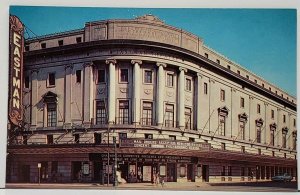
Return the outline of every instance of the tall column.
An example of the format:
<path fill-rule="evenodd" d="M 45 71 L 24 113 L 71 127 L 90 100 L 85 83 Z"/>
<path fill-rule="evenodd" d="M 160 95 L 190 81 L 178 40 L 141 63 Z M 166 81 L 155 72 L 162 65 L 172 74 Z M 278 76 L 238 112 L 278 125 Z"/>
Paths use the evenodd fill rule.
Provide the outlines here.
<path fill-rule="evenodd" d="M 140 83 L 142 82 L 140 76 L 140 66 L 142 63 L 142 61 L 140 60 L 131 60 L 131 62 L 134 66 L 133 83 L 133 98 L 132 103 L 133 101 L 133 108 L 134 110 L 133 115 L 134 113 L 133 122 L 135 124 L 140 124 L 140 117 L 141 119 L 140 112 L 140 88 L 141 88 L 139 84 Z"/>
<path fill-rule="evenodd" d="M 64 122 L 66 126 L 67 127 L 71 126 L 71 98 L 72 80 L 71 78 L 73 66 L 72 64 L 65 66 L 65 91 L 64 110 L 64 117 L 65 121 Z"/>
<path fill-rule="evenodd" d="M 31 126 L 34 130 L 37 126 L 37 113 L 38 93 L 38 80 L 37 78 L 38 74 L 38 70 L 36 69 L 31 71 Z"/>
<path fill-rule="evenodd" d="M 197 112 L 196 116 L 197 114 L 197 130 L 198 130 L 202 127 L 200 126 L 201 122 L 201 118 L 200 115 L 201 111 L 201 107 L 200 103 L 201 99 L 200 95 L 201 89 L 201 83 L 202 75 L 199 73 L 197 73 L 197 109 L 196 114 Z"/>
<path fill-rule="evenodd" d="M 184 90 L 185 82 L 185 72 L 187 72 L 187 69 L 180 67 L 179 70 L 179 91 L 178 89 L 179 95 L 179 108 L 178 106 L 179 114 L 179 127 L 180 129 L 184 129 L 185 125 L 185 117 L 184 113 L 185 109 L 185 88 Z"/>
<path fill-rule="evenodd" d="M 87 125 L 90 124 L 91 121 L 90 108 L 91 110 L 90 106 L 93 101 L 92 97 L 90 96 L 91 90 L 92 69 L 93 63 L 91 62 L 87 63 L 86 62 L 83 66 L 84 70 L 84 75 L 83 96 L 83 124 Z"/>
<path fill-rule="evenodd" d="M 164 110 L 163 109 L 164 94 L 165 78 L 164 69 L 166 66 L 166 64 L 162 63 L 157 63 L 158 68 L 157 79 L 157 89 L 156 106 L 157 124 L 159 126 L 161 126 L 163 123 Z"/>
<path fill-rule="evenodd" d="M 115 109 L 116 103 L 115 90 L 116 92 L 115 79 L 115 70 L 116 72 L 115 68 L 116 60 L 112 59 L 108 60 L 106 60 L 106 64 L 110 65 L 109 66 L 109 84 L 108 88 L 109 90 L 108 97 L 108 123 L 111 124 L 115 123 L 115 114 L 116 110 Z"/>

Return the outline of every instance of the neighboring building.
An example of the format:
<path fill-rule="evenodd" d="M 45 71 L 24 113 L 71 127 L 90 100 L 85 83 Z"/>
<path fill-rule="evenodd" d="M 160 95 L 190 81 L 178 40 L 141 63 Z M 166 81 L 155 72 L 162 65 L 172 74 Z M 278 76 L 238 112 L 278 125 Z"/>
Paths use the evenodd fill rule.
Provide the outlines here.
<path fill-rule="evenodd" d="M 107 162 L 112 183 L 112 168 L 115 162 L 115 151 L 118 155 L 117 166 L 126 182 L 151 182 L 155 173 L 159 172 L 166 182 L 223 181 L 235 181 L 248 180 L 252 174 L 257 180 L 269 180 L 273 175 L 286 172 L 296 178 L 296 133 L 296 99 L 285 92 L 204 45 L 201 39 L 190 33 L 165 24 L 155 16 L 147 15 L 131 20 L 111 20 L 88 22 L 83 29 L 37 37 L 25 41 L 24 66 L 24 104 L 26 120 L 23 131 L 18 131 L 9 140 L 7 160 L 7 182 L 38 182 L 38 163 L 41 163 L 40 176 L 42 182 L 107 182 Z"/>

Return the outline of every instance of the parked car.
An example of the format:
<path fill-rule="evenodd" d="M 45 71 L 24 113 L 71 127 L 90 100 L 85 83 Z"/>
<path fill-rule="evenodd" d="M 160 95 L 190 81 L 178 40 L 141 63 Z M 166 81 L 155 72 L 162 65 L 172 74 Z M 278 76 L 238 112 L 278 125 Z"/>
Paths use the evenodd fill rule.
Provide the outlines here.
<path fill-rule="evenodd" d="M 289 182 L 293 179 L 292 176 L 288 175 L 288 173 L 285 173 L 280 175 L 274 176 L 270 179 L 273 181 L 285 181 L 283 182 L 289 181 Z"/>

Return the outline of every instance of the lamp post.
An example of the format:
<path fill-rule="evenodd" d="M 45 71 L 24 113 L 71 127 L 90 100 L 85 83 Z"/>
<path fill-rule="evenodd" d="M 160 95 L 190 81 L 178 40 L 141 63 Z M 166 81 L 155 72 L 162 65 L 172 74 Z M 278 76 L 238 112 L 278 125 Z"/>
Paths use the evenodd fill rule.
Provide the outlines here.
<path fill-rule="evenodd" d="M 40 186 L 40 175 L 41 163 L 38 163 L 38 180 Z"/>
<path fill-rule="evenodd" d="M 114 155 L 115 159 L 114 164 L 114 181 L 113 185 L 116 186 L 118 185 L 117 174 L 116 175 L 117 171 L 117 159 L 116 144 L 116 138 L 117 137 L 113 136 L 114 150 Z"/>

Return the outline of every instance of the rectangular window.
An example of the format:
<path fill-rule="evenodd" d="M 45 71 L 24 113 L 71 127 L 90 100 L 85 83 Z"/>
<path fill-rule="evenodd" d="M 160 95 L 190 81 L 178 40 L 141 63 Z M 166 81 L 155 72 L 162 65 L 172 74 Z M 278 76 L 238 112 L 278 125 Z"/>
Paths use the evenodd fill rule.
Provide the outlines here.
<path fill-rule="evenodd" d="M 270 145 L 273 146 L 274 146 L 275 142 L 275 136 L 274 131 L 276 130 L 272 129 L 271 128 L 270 135 Z"/>
<path fill-rule="evenodd" d="M 152 83 L 152 71 L 150 70 L 145 70 L 144 75 L 144 83 Z"/>
<path fill-rule="evenodd" d="M 258 149 L 258 155 L 261 155 L 261 149 Z"/>
<path fill-rule="evenodd" d="M 241 146 L 241 152 L 244 153 L 245 153 L 245 146 Z"/>
<path fill-rule="evenodd" d="M 128 69 L 120 69 L 120 82 L 128 82 Z"/>
<path fill-rule="evenodd" d="M 221 143 L 221 150 L 226 150 L 226 146 L 225 143 Z"/>
<path fill-rule="evenodd" d="M 225 136 L 225 124 L 226 126 L 225 121 L 225 116 L 220 115 L 219 118 L 219 135 Z"/>
<path fill-rule="evenodd" d="M 256 84 L 257 82 L 256 78 L 255 80 L 254 80 Z"/>
<path fill-rule="evenodd" d="M 206 53 L 205 52 L 205 57 L 208 58 L 210 56 Z"/>
<path fill-rule="evenodd" d="M 287 133 L 288 132 L 284 131 L 282 133 L 282 147 L 285 148 L 286 148 L 286 142 L 287 138 L 286 140 Z"/>
<path fill-rule="evenodd" d="M 195 138 L 191 138 L 190 136 L 189 141 L 190 142 L 195 142 Z"/>
<path fill-rule="evenodd" d="M 228 176 L 232 176 L 232 166 L 228 166 Z"/>
<path fill-rule="evenodd" d="M 256 141 L 257 143 L 261 143 L 261 126 L 256 126 Z"/>
<path fill-rule="evenodd" d="M 169 135 L 169 140 L 176 140 L 176 136 L 172 135 Z"/>
<path fill-rule="evenodd" d="M 221 176 L 225 176 L 226 172 L 224 171 L 226 170 L 225 166 L 222 166 Z"/>
<path fill-rule="evenodd" d="M 27 135 L 23 135 L 23 144 L 26 145 L 27 145 L 28 138 Z"/>
<path fill-rule="evenodd" d="M 275 151 L 272 151 L 272 155 L 274 158 L 275 154 Z"/>
<path fill-rule="evenodd" d="M 107 119 L 106 112 L 105 102 L 103 101 L 97 101 L 96 104 L 96 124 L 106 124 Z"/>
<path fill-rule="evenodd" d="M 272 91 L 270 86 L 269 89 L 271 91 Z"/>
<path fill-rule="evenodd" d="M 243 108 L 244 108 L 244 99 L 245 98 L 241 97 L 240 102 L 240 107 Z"/>
<path fill-rule="evenodd" d="M 81 83 L 81 70 L 76 70 L 76 81 L 77 83 Z"/>
<path fill-rule="evenodd" d="M 143 102 L 143 106 L 142 121 L 142 125 L 153 125 L 153 108 L 152 104 L 153 106 L 152 102 Z"/>
<path fill-rule="evenodd" d="M 97 79 L 97 83 L 105 83 L 105 78 L 106 74 L 105 76 L 105 70 L 103 69 L 99 69 L 98 72 Z"/>
<path fill-rule="evenodd" d="M 283 123 L 286 123 L 286 115 L 283 115 Z"/>
<path fill-rule="evenodd" d="M 185 108 L 185 129 L 192 129 L 192 124 L 191 126 L 192 122 L 192 113 L 191 108 Z"/>
<path fill-rule="evenodd" d="M 25 45 L 25 51 L 29 51 L 30 47 L 29 45 Z"/>
<path fill-rule="evenodd" d="M 118 124 L 129 124 L 129 101 L 127 100 L 120 100 L 119 103 L 119 117 Z"/>
<path fill-rule="evenodd" d="M 74 142 L 77 144 L 79 144 L 80 140 L 80 135 L 79 134 L 75 134 L 74 137 Z"/>
<path fill-rule="evenodd" d="M 297 135 L 295 135 L 297 134 L 293 135 L 293 150 L 297 150 L 296 149 Z"/>
<path fill-rule="evenodd" d="M 260 114 L 261 112 L 261 108 L 260 104 L 257 104 L 257 113 Z"/>
<path fill-rule="evenodd" d="M 249 75 L 246 75 L 246 78 L 249 79 Z"/>
<path fill-rule="evenodd" d="M 264 87 L 264 83 L 262 83 L 262 87 Z"/>
<path fill-rule="evenodd" d="M 204 83 L 204 94 L 207 95 L 208 93 L 208 88 L 207 83 Z"/>
<path fill-rule="evenodd" d="M 30 84 L 29 80 L 29 76 L 25 76 L 24 86 L 25 88 L 29 88 L 29 82 Z"/>
<path fill-rule="evenodd" d="M 293 119 L 293 124 L 295 128 L 296 126 L 296 119 Z"/>
<path fill-rule="evenodd" d="M 274 119 L 275 115 L 274 117 L 275 113 L 274 115 L 274 110 L 271 110 L 271 118 Z"/>
<path fill-rule="evenodd" d="M 101 144 L 101 133 L 94 133 L 94 143 L 97 144 Z"/>
<path fill-rule="evenodd" d="M 168 127 L 174 127 L 174 106 L 169 104 L 166 104 L 165 117 L 165 126 Z"/>
<path fill-rule="evenodd" d="M 167 77 L 167 87 L 173 87 L 173 74 L 169 74 L 168 72 Z"/>
<path fill-rule="evenodd" d="M 82 38 L 80 37 L 76 37 L 76 43 L 81 43 L 82 42 Z"/>
<path fill-rule="evenodd" d="M 220 60 L 218 59 L 215 61 L 219 64 L 220 64 Z"/>
<path fill-rule="evenodd" d="M 63 40 L 58 40 L 58 44 L 59 46 L 63 46 Z"/>
<path fill-rule="evenodd" d="M 46 43 L 41 43 L 41 47 L 42 49 L 46 48 Z"/>
<path fill-rule="evenodd" d="M 231 67 L 230 64 L 229 66 L 228 64 L 227 67 L 230 71 Z"/>
<path fill-rule="evenodd" d="M 48 86 L 55 86 L 55 73 L 49 73 L 48 78 Z"/>
<path fill-rule="evenodd" d="M 245 121 L 240 121 L 240 126 L 239 137 L 241 140 L 245 140 Z"/>
<path fill-rule="evenodd" d="M 145 139 L 153 139 L 153 134 L 145 134 Z"/>
<path fill-rule="evenodd" d="M 56 106 L 57 108 L 56 102 L 52 103 L 48 103 L 47 106 L 47 126 L 50 127 L 55 127 L 57 123 L 57 110 Z"/>
<path fill-rule="evenodd" d="M 191 91 L 191 79 L 186 78 L 186 85 L 185 89 L 188 91 Z"/>
<path fill-rule="evenodd" d="M 221 89 L 220 92 L 220 99 L 221 101 L 225 101 L 225 90 Z"/>
<path fill-rule="evenodd" d="M 119 139 L 127 139 L 127 133 L 119 133 Z"/>
<path fill-rule="evenodd" d="M 238 70 L 237 69 L 237 74 L 241 75 L 240 74 L 240 71 Z"/>
<path fill-rule="evenodd" d="M 47 144 L 53 144 L 53 135 L 47 135 Z"/>

